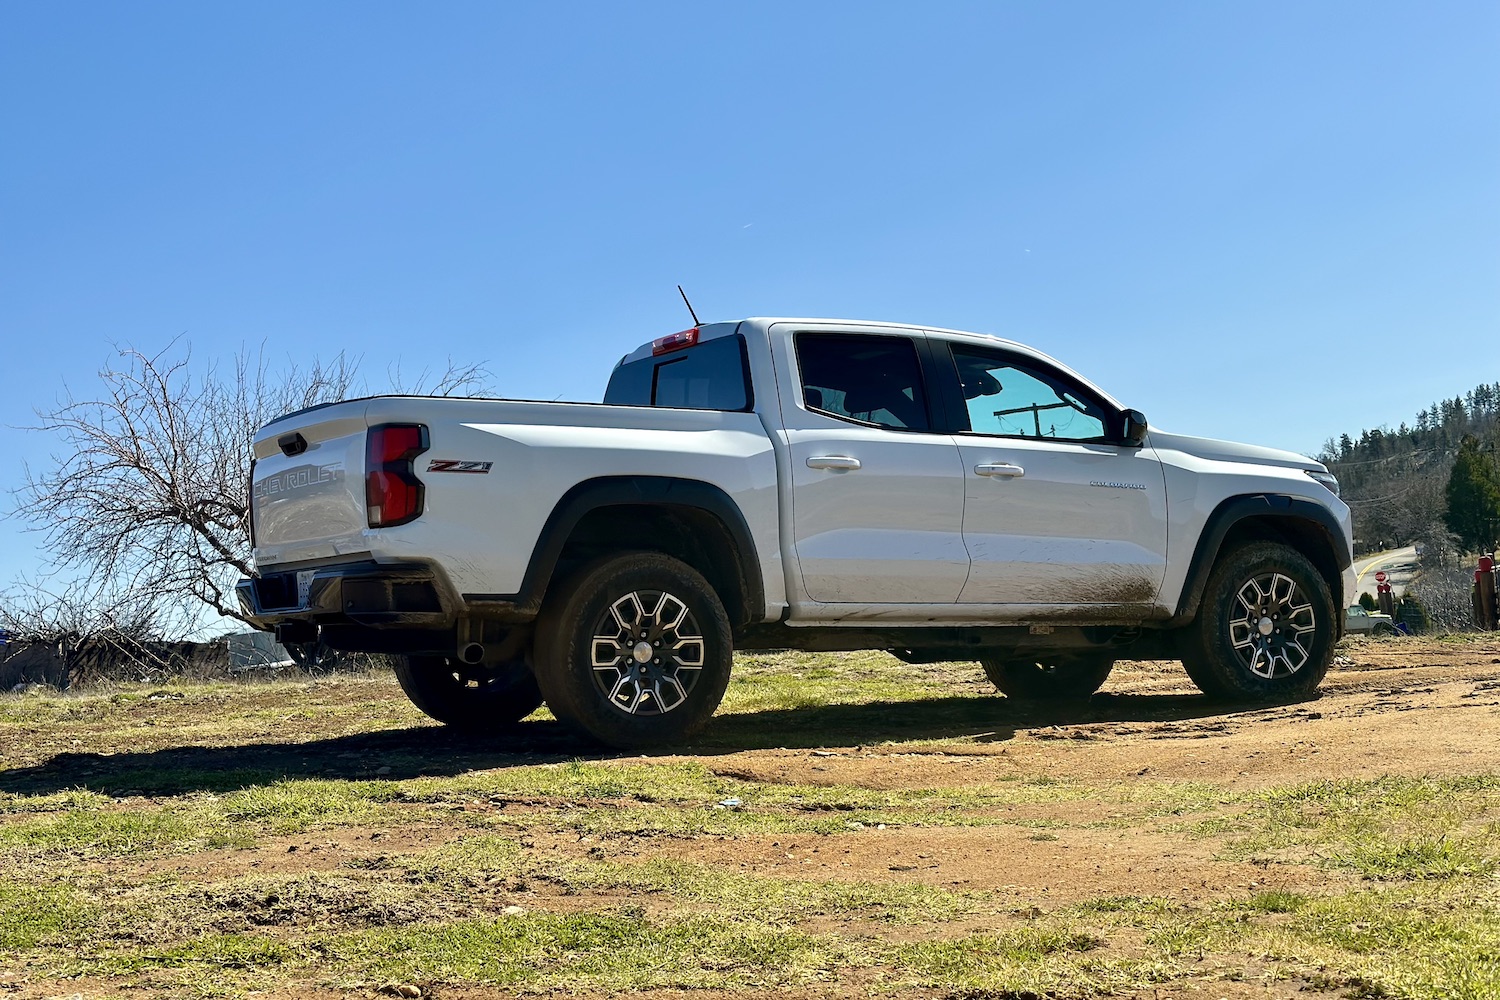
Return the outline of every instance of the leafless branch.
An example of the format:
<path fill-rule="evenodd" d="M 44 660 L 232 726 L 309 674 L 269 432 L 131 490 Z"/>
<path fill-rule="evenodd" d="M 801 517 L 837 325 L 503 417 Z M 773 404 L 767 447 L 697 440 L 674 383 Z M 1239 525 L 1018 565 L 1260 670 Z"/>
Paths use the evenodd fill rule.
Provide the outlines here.
<path fill-rule="evenodd" d="M 58 568 L 95 585 L 91 600 L 110 592 L 146 608 L 189 607 L 244 621 L 233 592 L 234 579 L 252 573 L 247 499 L 252 445 L 258 428 L 283 413 L 362 394 L 358 359 L 341 354 L 330 360 L 272 370 L 263 350 L 239 352 L 225 370 L 213 365 L 195 367 L 189 345 L 177 339 L 153 355 L 124 345 L 100 372 L 98 394 L 80 398 L 67 391 L 54 408 L 39 410 L 36 430 L 52 434 L 60 446 L 45 469 L 24 468 L 13 512 L 43 536 Z M 482 391 L 490 374 L 480 365 L 460 366 L 450 362 L 428 391 L 441 394 Z M 92 611 L 113 613 L 117 605 L 106 603 Z M 429 378 L 425 371 L 412 387 L 419 391 Z M 392 373 L 393 390 L 399 388 L 399 370 Z M 76 603 L 84 594 L 74 591 L 68 601 Z"/>

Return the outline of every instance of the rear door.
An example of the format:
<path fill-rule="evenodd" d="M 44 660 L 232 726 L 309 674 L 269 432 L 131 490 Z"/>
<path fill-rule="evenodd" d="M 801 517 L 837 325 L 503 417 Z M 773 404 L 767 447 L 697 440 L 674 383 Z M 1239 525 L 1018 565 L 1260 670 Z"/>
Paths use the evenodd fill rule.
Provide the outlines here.
<path fill-rule="evenodd" d="M 1123 445 L 1116 430 L 1117 411 L 1069 374 L 1022 353 L 952 341 L 941 344 L 956 373 L 964 411 L 956 438 L 962 458 L 966 502 L 962 530 L 972 566 L 960 603 L 1027 606 L 1027 611 L 1060 610 L 1090 617 L 1137 614 L 1154 604 L 1165 576 L 1167 535 L 1165 483 L 1159 460 L 1150 448 Z"/>
<path fill-rule="evenodd" d="M 970 563 L 962 539 L 963 479 L 957 448 L 948 433 L 933 430 L 938 422 L 926 382 L 927 352 L 924 335 L 915 332 L 853 327 L 796 330 L 788 362 L 793 372 L 782 400 L 784 432 L 790 458 L 793 544 L 806 593 L 815 602 L 835 604 L 899 604 L 954 603 L 962 589 Z"/>

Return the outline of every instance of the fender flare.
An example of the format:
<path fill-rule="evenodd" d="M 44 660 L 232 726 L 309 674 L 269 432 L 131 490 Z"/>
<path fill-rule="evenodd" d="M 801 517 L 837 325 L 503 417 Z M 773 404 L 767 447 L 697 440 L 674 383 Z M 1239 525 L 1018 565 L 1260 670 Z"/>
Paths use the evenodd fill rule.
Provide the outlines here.
<path fill-rule="evenodd" d="M 1225 539 L 1233 527 L 1250 518 L 1296 521 L 1313 527 L 1326 544 L 1328 553 L 1340 573 L 1352 564 L 1352 556 L 1338 521 L 1326 507 L 1309 499 L 1279 494 L 1256 494 L 1231 497 L 1221 502 L 1210 515 L 1198 540 L 1175 612 L 1166 624 L 1170 626 L 1185 625 L 1196 617 L 1208 577 L 1217 561 Z"/>
<path fill-rule="evenodd" d="M 722 488 L 702 481 L 660 476 L 633 475 L 595 478 L 576 484 L 557 502 L 539 534 L 518 593 L 512 595 L 464 594 L 465 600 L 474 603 L 497 603 L 511 605 L 515 611 L 531 617 L 538 613 L 563 551 L 576 526 L 590 513 L 613 505 L 683 507 L 699 510 L 715 517 L 725 528 L 737 552 L 739 581 L 746 624 L 761 621 L 765 614 L 764 585 L 759 557 L 748 525 L 740 508 Z M 736 609 L 730 609 L 733 619 Z"/>

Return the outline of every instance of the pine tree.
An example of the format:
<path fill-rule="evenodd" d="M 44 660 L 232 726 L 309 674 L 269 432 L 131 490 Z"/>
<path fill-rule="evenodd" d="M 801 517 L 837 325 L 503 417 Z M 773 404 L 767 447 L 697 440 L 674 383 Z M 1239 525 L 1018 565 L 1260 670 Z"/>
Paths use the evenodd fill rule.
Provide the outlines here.
<path fill-rule="evenodd" d="M 1464 435 L 1446 489 L 1447 510 L 1444 522 L 1465 547 L 1471 550 L 1490 549 L 1500 534 L 1500 472 L 1497 468 L 1492 448 L 1487 451 L 1476 436 Z"/>

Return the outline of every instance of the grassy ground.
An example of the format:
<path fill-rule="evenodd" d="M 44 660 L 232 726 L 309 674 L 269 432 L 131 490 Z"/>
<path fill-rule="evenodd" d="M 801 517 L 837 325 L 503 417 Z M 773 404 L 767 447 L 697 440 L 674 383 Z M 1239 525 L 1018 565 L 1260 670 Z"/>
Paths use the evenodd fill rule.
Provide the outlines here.
<path fill-rule="evenodd" d="M 1500 766 L 1489 743 L 1445 771 L 1360 773 L 1321 761 L 1270 773 L 1208 774 L 1182 763 L 1213 739 L 1230 760 L 1305 746 L 1310 729 L 1340 716 L 1374 745 L 1391 691 L 1354 680 L 1324 697 L 1321 714 L 1282 708 L 1225 736 L 1228 722 L 1160 664 L 1122 666 L 1105 699 L 1071 717 L 1023 710 L 987 692 L 971 663 L 913 668 L 880 654 L 744 656 L 721 717 L 700 746 L 647 758 L 597 755 L 540 714 L 510 738 L 467 744 L 421 720 L 384 677 L 0 696 L 0 994 L 109 996 L 134 986 L 165 996 L 370 995 L 480 996 L 541 990 L 583 995 L 698 988 L 749 994 L 995 997 L 1206 996 L 1500 997 Z M 1490 723 L 1500 710 L 1482 701 L 1486 647 L 1472 647 L 1472 665 L 1439 677 Z M 1343 666 L 1349 679 L 1391 668 L 1360 662 L 1360 646 Z"/>

